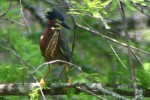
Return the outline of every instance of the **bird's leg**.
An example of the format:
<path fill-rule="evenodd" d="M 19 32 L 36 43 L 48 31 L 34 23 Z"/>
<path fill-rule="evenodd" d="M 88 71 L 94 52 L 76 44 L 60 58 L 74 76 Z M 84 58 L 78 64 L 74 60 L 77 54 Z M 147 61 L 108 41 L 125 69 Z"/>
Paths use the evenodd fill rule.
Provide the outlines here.
<path fill-rule="evenodd" d="M 48 64 L 48 70 L 46 74 L 45 74 L 43 78 L 45 79 L 51 71 L 50 64 Z"/>
<path fill-rule="evenodd" d="M 50 65 L 48 63 L 48 71 L 47 72 L 40 81 L 40 85 L 43 87 L 45 87 L 45 80 L 44 82 L 45 79 L 51 71 Z"/>
<path fill-rule="evenodd" d="M 67 78 L 66 82 L 68 83 L 72 83 L 71 82 L 69 74 L 69 71 L 68 64 L 65 64 L 65 69 Z M 68 92 L 69 90 L 68 86 L 67 88 L 64 89 Z"/>
<path fill-rule="evenodd" d="M 66 64 L 65 67 L 65 69 L 67 77 L 67 83 L 71 83 L 70 76 L 69 75 L 69 71 L 68 64 Z"/>

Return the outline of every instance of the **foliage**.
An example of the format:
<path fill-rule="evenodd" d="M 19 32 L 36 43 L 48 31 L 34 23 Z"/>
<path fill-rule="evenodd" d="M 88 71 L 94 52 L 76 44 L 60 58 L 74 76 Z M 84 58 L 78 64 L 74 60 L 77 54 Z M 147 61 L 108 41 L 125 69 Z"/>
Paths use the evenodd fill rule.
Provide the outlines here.
<path fill-rule="evenodd" d="M 70 4 L 70 8 L 67 16 L 70 14 L 74 17 L 77 24 L 80 24 L 92 30 L 95 30 L 101 34 L 101 35 L 94 34 L 90 32 L 83 30 L 78 27 L 76 33 L 75 49 L 73 59 L 74 64 L 80 66 L 82 71 L 81 73 L 77 68 L 70 68 L 70 71 L 72 82 L 99 82 L 105 84 L 114 84 L 125 85 L 132 84 L 131 75 L 131 68 L 129 64 L 128 57 L 129 55 L 126 48 L 117 43 L 110 41 L 102 36 L 107 36 L 120 42 L 126 43 L 125 38 L 123 34 L 124 29 L 123 26 L 120 16 L 119 9 L 119 0 L 71 0 Z M 22 5 L 24 13 L 22 14 L 19 2 L 13 0 L 11 8 L 5 16 L 5 14 L 10 4 L 9 0 L 4 2 L 0 1 L 0 24 L 1 22 L 0 28 L 0 83 L 13 83 L 20 82 L 24 83 L 32 72 L 40 65 L 45 62 L 41 54 L 39 46 L 39 40 L 44 30 L 45 26 L 41 23 L 33 10 L 27 9 L 28 7 L 35 8 L 40 15 L 44 14 L 43 13 L 50 5 L 57 9 L 59 4 L 61 7 L 65 4 L 61 2 L 54 1 L 47 3 L 46 1 L 42 0 L 37 1 L 33 0 L 26 0 L 26 2 L 22 1 Z M 137 78 L 137 82 L 138 86 L 142 86 L 146 89 L 150 89 L 150 70 L 149 55 L 146 55 L 139 51 L 139 52 L 133 50 L 137 56 L 140 60 L 142 64 L 138 64 L 140 63 L 134 55 L 133 60 L 135 66 Z M 137 8 L 147 6 L 148 8 L 150 4 L 144 0 L 121 0 L 125 9 L 126 16 L 127 21 L 132 19 L 132 13 L 139 11 Z M 136 40 L 136 36 L 133 35 L 134 31 L 138 31 L 138 29 L 132 28 L 128 30 L 130 34 L 131 38 L 130 44 L 134 46 L 138 47 L 146 51 L 150 51 L 149 46 L 149 39 L 144 38 L 139 35 L 137 37 L 141 38 L 141 41 Z M 52 73 L 49 79 L 52 80 L 57 80 L 61 70 L 56 63 L 56 65 L 52 65 Z M 74 32 L 73 28 L 68 31 L 64 29 L 61 31 L 64 33 L 70 33 L 65 36 L 68 40 L 70 47 L 72 46 L 72 39 Z M 88 99 L 95 100 L 96 97 L 87 95 L 79 94 L 79 97 L 73 97 L 72 91 L 68 97 L 68 98 L 83 99 L 87 100 Z M 36 71 L 34 76 L 38 79 L 40 79 L 47 68 L 46 66 L 45 66 Z M 30 93 L 31 100 L 36 100 L 39 96 L 37 88 Z M 150 31 L 143 28 L 143 33 L 147 32 L 149 34 L 142 34 L 148 38 Z M 66 23 L 72 26 L 72 24 L 68 18 L 66 17 Z M 110 46 L 110 43 L 114 49 L 116 53 L 116 55 Z M 28 28 L 25 21 L 24 16 L 29 25 Z M 117 53 L 122 62 L 121 64 L 120 60 L 116 56 Z M 126 65 L 127 69 L 123 67 L 122 63 Z M 146 14 L 150 14 L 150 11 L 147 11 Z M 29 28 L 32 30 L 32 33 L 29 32 Z M 42 20 L 46 21 L 42 16 Z M 64 75 L 61 77 L 64 78 Z M 111 26 L 111 22 L 113 25 Z M 107 97 L 111 99 L 111 97 Z M 31 5 L 34 4 L 34 6 Z"/>
<path fill-rule="evenodd" d="M 39 91 L 41 90 L 38 88 L 34 89 L 33 89 L 29 95 L 30 96 L 30 100 L 39 100 L 40 96 Z"/>
<path fill-rule="evenodd" d="M 107 24 L 103 17 L 102 17 L 101 13 L 106 14 L 108 13 L 105 11 L 106 6 L 108 6 L 108 4 L 113 0 L 108 0 L 104 2 L 103 2 L 99 0 L 92 0 L 94 1 L 88 0 L 84 0 L 82 1 L 74 1 L 70 2 L 74 5 L 76 6 L 72 8 L 71 8 L 69 13 L 79 15 L 88 15 L 88 14 L 94 17 L 94 18 L 101 19 L 102 22 L 106 29 L 109 29 L 110 28 Z"/>
<path fill-rule="evenodd" d="M 143 66 L 144 67 L 140 70 L 138 70 L 138 77 L 140 81 L 140 82 L 144 88 L 150 88 L 149 85 L 150 87 L 150 63 L 144 63 Z"/>

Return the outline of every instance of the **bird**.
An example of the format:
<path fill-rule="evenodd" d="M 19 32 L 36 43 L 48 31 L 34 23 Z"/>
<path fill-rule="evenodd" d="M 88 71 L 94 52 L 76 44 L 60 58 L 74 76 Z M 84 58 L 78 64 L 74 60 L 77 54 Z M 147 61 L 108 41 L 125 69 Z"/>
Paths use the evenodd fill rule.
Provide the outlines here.
<path fill-rule="evenodd" d="M 70 62 L 70 58 L 71 52 L 70 54 L 70 49 L 67 42 L 64 37 L 62 32 L 61 31 L 62 28 L 65 28 L 70 30 L 70 27 L 64 22 L 65 20 L 62 14 L 56 10 L 54 9 L 51 11 L 47 11 L 46 16 L 47 20 L 48 18 L 47 25 L 43 34 L 40 38 L 40 48 L 42 55 L 45 59 L 46 63 L 47 62 L 55 60 L 62 60 L 68 62 Z M 47 76 L 51 71 L 50 64 L 48 64 L 48 70 L 47 72 L 40 81 L 40 83 L 43 87 L 45 84 L 45 79 Z M 67 83 L 70 83 L 69 69 L 67 64 L 65 64 L 65 69 L 67 77 Z"/>

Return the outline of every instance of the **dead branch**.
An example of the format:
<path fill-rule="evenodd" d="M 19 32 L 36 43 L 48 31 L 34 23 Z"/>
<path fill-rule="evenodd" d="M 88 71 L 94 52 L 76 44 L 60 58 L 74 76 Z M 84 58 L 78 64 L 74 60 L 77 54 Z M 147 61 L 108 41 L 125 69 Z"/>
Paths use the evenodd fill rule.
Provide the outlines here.
<path fill-rule="evenodd" d="M 132 61 L 132 57 L 131 56 L 132 54 L 130 46 L 130 42 L 129 35 L 127 27 L 128 24 L 127 24 L 125 12 L 124 7 L 122 3 L 123 2 L 119 2 L 119 8 L 121 17 L 122 17 L 124 27 L 126 42 L 127 42 L 128 56 L 128 61 L 131 68 L 131 75 L 132 81 L 134 92 L 135 99 L 138 94 L 138 91 L 137 86 L 135 72 L 135 67 Z"/>
<path fill-rule="evenodd" d="M 105 95 L 103 94 L 114 96 L 112 97 L 117 98 L 122 100 L 126 100 L 126 98 L 120 95 L 129 96 L 134 96 L 134 91 L 127 91 L 119 89 L 116 89 L 112 91 L 113 90 L 109 90 L 103 86 L 99 83 L 53 83 L 48 86 L 48 89 L 43 89 L 43 93 L 46 95 L 66 95 L 67 93 L 65 89 L 63 88 L 69 87 L 71 91 L 71 89 L 74 89 L 75 90 L 74 94 L 78 94 L 82 92 L 86 92 L 81 90 L 83 89 L 86 90 L 87 90 L 95 94 L 100 95 Z M 32 89 L 40 87 L 40 84 L 38 83 L 26 83 L 22 84 L 22 83 L 15 84 L 11 83 L 13 84 L 0 84 L 0 95 L 28 95 L 31 91 Z M 148 89 L 143 91 L 143 96 L 146 97 L 150 97 L 150 89 L 149 91 Z M 80 87 L 81 89 L 79 89 Z"/>

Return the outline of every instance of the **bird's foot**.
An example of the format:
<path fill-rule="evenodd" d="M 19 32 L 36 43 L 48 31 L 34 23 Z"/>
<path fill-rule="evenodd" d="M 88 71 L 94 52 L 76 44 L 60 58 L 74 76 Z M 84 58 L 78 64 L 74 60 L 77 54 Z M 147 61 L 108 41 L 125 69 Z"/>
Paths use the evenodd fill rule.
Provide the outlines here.
<path fill-rule="evenodd" d="M 66 87 L 65 89 L 68 94 L 69 91 L 69 87 Z M 66 82 L 69 83 L 71 83 L 71 81 L 69 77 Z"/>
<path fill-rule="evenodd" d="M 40 80 L 40 84 L 42 88 L 45 88 L 45 82 L 43 78 Z"/>
<path fill-rule="evenodd" d="M 67 80 L 67 83 L 71 83 L 71 81 L 69 77 Z"/>

